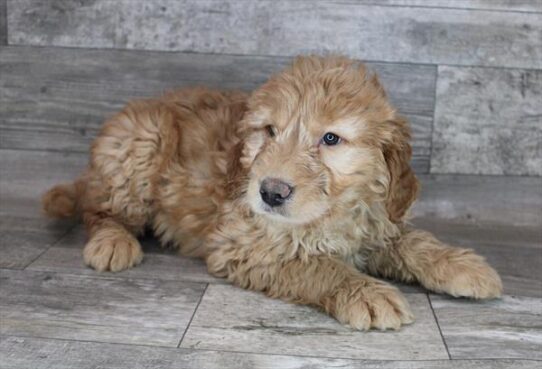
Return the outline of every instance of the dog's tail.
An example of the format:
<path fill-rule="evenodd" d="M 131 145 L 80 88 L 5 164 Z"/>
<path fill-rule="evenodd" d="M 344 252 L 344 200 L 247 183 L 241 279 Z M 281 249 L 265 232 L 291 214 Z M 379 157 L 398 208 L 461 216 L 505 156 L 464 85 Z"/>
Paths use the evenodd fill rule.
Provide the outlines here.
<path fill-rule="evenodd" d="M 46 215 L 57 218 L 69 218 L 76 217 L 79 212 L 80 203 L 86 187 L 84 180 L 80 179 L 68 184 L 60 184 L 53 187 L 42 196 L 42 208 Z"/>

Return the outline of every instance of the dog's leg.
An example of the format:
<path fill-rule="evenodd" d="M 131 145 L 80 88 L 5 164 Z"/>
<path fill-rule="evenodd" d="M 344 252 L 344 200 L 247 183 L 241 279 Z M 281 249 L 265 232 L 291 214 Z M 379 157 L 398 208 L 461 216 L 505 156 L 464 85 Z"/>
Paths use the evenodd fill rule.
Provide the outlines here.
<path fill-rule="evenodd" d="M 224 254 L 208 256 L 207 261 L 210 272 L 223 276 L 225 274 L 231 281 L 244 288 L 263 291 L 269 296 L 303 304 L 315 305 L 323 309 L 341 322 L 357 329 L 366 330 L 371 328 L 382 329 L 399 329 L 401 325 L 411 323 L 413 318 L 408 302 L 395 287 L 361 273 L 352 266 L 340 260 L 327 256 L 311 256 L 304 260 L 295 259 L 281 263 L 261 264 L 261 257 L 247 259 L 243 262 L 237 261 L 223 265 Z"/>
<path fill-rule="evenodd" d="M 484 258 L 467 249 L 452 247 L 440 242 L 430 233 L 419 230 L 411 230 L 406 232 L 395 242 L 386 248 L 379 249 L 371 253 L 367 261 L 367 271 L 371 274 L 408 282 L 418 282 L 426 288 L 433 291 L 446 293 L 458 297 L 469 297 L 478 299 L 493 298 L 499 297 L 502 292 L 502 282 L 496 271 L 487 264 Z"/>
<path fill-rule="evenodd" d="M 91 213 L 84 213 L 83 219 L 89 235 L 89 239 L 84 249 L 84 259 L 86 264 L 99 271 L 107 271 L 118 272 L 136 265 L 142 261 L 143 255 L 140 243 L 130 231 L 112 218 L 106 217 Z"/>

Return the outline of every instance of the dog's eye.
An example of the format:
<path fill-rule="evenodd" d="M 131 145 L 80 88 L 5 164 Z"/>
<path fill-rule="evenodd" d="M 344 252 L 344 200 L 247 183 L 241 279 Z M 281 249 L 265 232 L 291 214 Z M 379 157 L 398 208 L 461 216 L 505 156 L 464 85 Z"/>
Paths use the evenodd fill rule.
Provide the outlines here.
<path fill-rule="evenodd" d="M 328 132 L 322 137 L 321 142 L 326 145 L 331 146 L 339 144 L 341 142 L 341 138 L 335 134 L 330 132 Z"/>
<path fill-rule="evenodd" d="M 276 132 L 274 127 L 271 125 L 267 125 L 265 128 L 267 132 L 270 137 L 274 137 L 276 136 Z"/>

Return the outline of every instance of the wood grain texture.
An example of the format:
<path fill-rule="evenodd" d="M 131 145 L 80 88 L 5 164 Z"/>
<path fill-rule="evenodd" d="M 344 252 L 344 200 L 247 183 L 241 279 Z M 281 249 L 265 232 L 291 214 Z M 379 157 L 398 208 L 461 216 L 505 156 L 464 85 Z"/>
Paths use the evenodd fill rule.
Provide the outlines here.
<path fill-rule="evenodd" d="M 391 6 L 433 7 L 438 8 L 454 8 L 458 9 L 487 10 L 512 11 L 535 12 L 542 12 L 542 2 L 535 0 L 452 0 L 454 1 L 446 0 L 356 0 L 356 2 L 368 5 Z"/>
<path fill-rule="evenodd" d="M 286 63 L 285 59 L 197 55 L 183 54 L 90 50 L 7 47 L 0 55 L 0 68 L 3 77 L 0 86 L 3 102 L 0 109 L 0 119 L 2 132 L 1 147 L 76 151 L 87 152 L 90 142 L 96 135 L 104 120 L 117 111 L 130 99 L 153 97 L 173 88 L 197 85 L 203 85 L 215 88 L 225 88 L 251 90 L 273 73 L 281 69 Z"/>
<path fill-rule="evenodd" d="M 20 337 L 2 337 L 0 341 L 0 361 L 3 369 L 20 369 L 24 368 L 41 369 L 94 369 L 98 368 L 137 369 L 165 368 L 172 369 L 318 369 L 322 368 L 363 369 L 466 369 L 472 368 L 485 369 L 536 369 L 540 363 L 527 360 L 461 360 L 457 361 L 443 360 L 419 361 L 372 361 L 259 354 L 150 347 L 126 345 L 112 345 L 90 342 L 82 342 Z"/>
<path fill-rule="evenodd" d="M 439 66 L 439 71 L 431 163 L 431 173 L 451 173 L 513 175 L 542 175 L 542 97 L 542 71 L 486 68 L 470 68 Z"/>
<path fill-rule="evenodd" d="M 2 321 L 0 331 L 1 335 L 15 335 L 117 343 L 127 343 L 176 347 L 189 321 L 204 290 L 204 284 L 169 281 L 80 276 L 26 271 L 0 270 L 1 281 L 0 286 Z"/>
<path fill-rule="evenodd" d="M 130 278 L 157 279 L 175 281 L 181 281 L 223 283 L 228 283 L 223 279 L 215 278 L 210 275 L 203 260 L 180 256 L 176 251 L 162 248 L 157 240 L 149 236 L 140 240 L 145 254 L 143 262 L 139 266 L 117 273 L 100 273 L 84 265 L 82 251 L 86 241 L 86 235 L 82 226 L 78 226 L 59 242 L 28 267 L 29 270 L 49 272 L 70 273 L 79 275 L 98 276 L 105 276 L 113 278 Z"/>
<path fill-rule="evenodd" d="M 15 269 L 23 269 L 36 259 L 52 245 L 57 239 L 55 236 L 41 232 L 31 232 L 27 231 L 23 232 L 10 230 L 8 231 L 2 229 L 0 232 L 1 243 L 0 241 L 0 268 Z"/>
<path fill-rule="evenodd" d="M 481 225 L 474 223 L 455 223 L 432 218 L 418 218 L 413 220 L 414 226 L 430 231 L 439 239 L 451 245 L 475 249 L 477 253 L 484 256 L 488 261 L 499 273 L 503 281 L 505 294 L 516 296 L 528 296 L 542 298 L 542 247 L 542 227 L 520 227 L 501 224 L 497 225 Z"/>
<path fill-rule="evenodd" d="M 453 299 L 445 297 L 431 295 L 430 298 L 444 338 L 452 359 L 475 358 L 501 358 L 542 359 L 542 352 L 540 348 L 542 344 L 542 330 L 540 326 L 542 315 L 542 299 L 536 298 L 506 296 L 501 299 L 482 303 L 476 301 L 461 299 Z"/>
<path fill-rule="evenodd" d="M 539 68 L 542 64 L 541 13 L 501 12 L 477 10 L 475 15 L 469 9 L 432 8 L 386 7 L 339 1 L 302 1 L 252 2 L 230 0 L 220 1 L 195 0 L 187 1 L 164 0 L 153 2 L 138 0 L 98 0 L 76 3 L 57 0 L 9 0 L 10 10 L 8 18 L 10 44 L 51 46 L 105 47 L 158 50 L 269 55 L 293 55 L 310 52 L 339 52 L 363 59 L 400 62 L 498 66 L 528 68 Z"/>
<path fill-rule="evenodd" d="M 0 200 L 2 204 L 0 208 L 0 216 L 31 218 L 44 218 L 40 206 L 41 195 L 52 186 L 59 183 L 72 180 L 84 170 L 89 159 L 86 154 L 63 152 L 4 150 L 0 148 Z"/>
<path fill-rule="evenodd" d="M 427 298 L 424 294 L 406 294 L 417 318 L 416 323 L 397 332 L 359 332 L 343 326 L 332 318 L 310 307 L 296 305 L 269 298 L 261 294 L 226 285 L 210 285 L 201 303 L 181 344 L 182 348 L 235 351 L 242 347 L 242 351 L 255 353 L 320 356 L 341 358 L 376 359 L 385 357 L 389 360 L 432 359 L 444 359 L 448 357 L 429 306 Z"/>
<path fill-rule="evenodd" d="M 156 96 L 169 89 L 197 85 L 202 85 L 214 88 L 252 90 L 288 64 L 291 59 L 287 58 L 169 53 L 134 51 L 59 49 L 19 47 L 2 48 L 0 56 L 0 69 L 3 77 L 0 83 L 0 92 L 3 102 L 0 106 L 0 148 L 61 150 L 87 152 L 89 145 L 105 119 L 123 106 L 130 99 Z M 430 149 L 436 67 L 380 63 L 368 63 L 369 68 L 378 74 L 389 95 L 392 102 L 410 121 L 413 131 L 414 165 L 419 173 L 427 173 Z"/>
<path fill-rule="evenodd" d="M 52 153 L 31 151 L 0 150 L 0 268 L 7 268 L 22 269 L 33 261 L 58 240 L 74 225 L 72 221 L 59 222 L 45 218 L 41 211 L 40 204 L 40 196 L 50 186 L 56 183 L 72 179 L 85 166 L 86 158 L 81 154 Z"/>
<path fill-rule="evenodd" d="M 542 227 L 542 178 L 538 177 L 457 175 L 419 175 L 422 186 L 419 197 L 412 210 L 412 215 L 416 217 L 431 217 L 444 220 L 451 220 L 464 223 L 492 223 L 513 226 Z"/>
<path fill-rule="evenodd" d="M 58 241 L 72 226 L 71 222 L 67 222 L 60 224 L 42 219 L 33 219 L 17 217 L 13 217 L 2 215 L 0 218 L 0 268 L 17 269 L 23 269 L 35 260 L 50 247 Z"/>
<path fill-rule="evenodd" d="M 0 0 L 0 45 L 4 45 L 7 44 L 7 13 L 6 0 Z"/>

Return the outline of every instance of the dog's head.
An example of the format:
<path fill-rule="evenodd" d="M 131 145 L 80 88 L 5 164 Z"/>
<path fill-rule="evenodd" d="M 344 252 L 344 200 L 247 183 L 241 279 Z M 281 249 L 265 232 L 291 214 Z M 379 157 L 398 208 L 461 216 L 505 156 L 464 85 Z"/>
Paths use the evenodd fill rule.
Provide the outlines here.
<path fill-rule="evenodd" d="M 253 211 L 278 221 L 296 224 L 306 224 L 337 211 L 352 209 L 362 203 L 369 204 L 379 201 L 383 203 L 392 222 L 399 222 L 415 198 L 417 191 L 417 182 L 409 164 L 411 154 L 409 129 L 406 122 L 397 116 L 376 76 L 370 76 L 362 65 L 344 57 L 298 57 L 289 68 L 274 77 L 253 93 L 248 103 L 248 111 L 242 123 L 246 139 L 241 162 L 249 171 L 247 199 Z"/>

